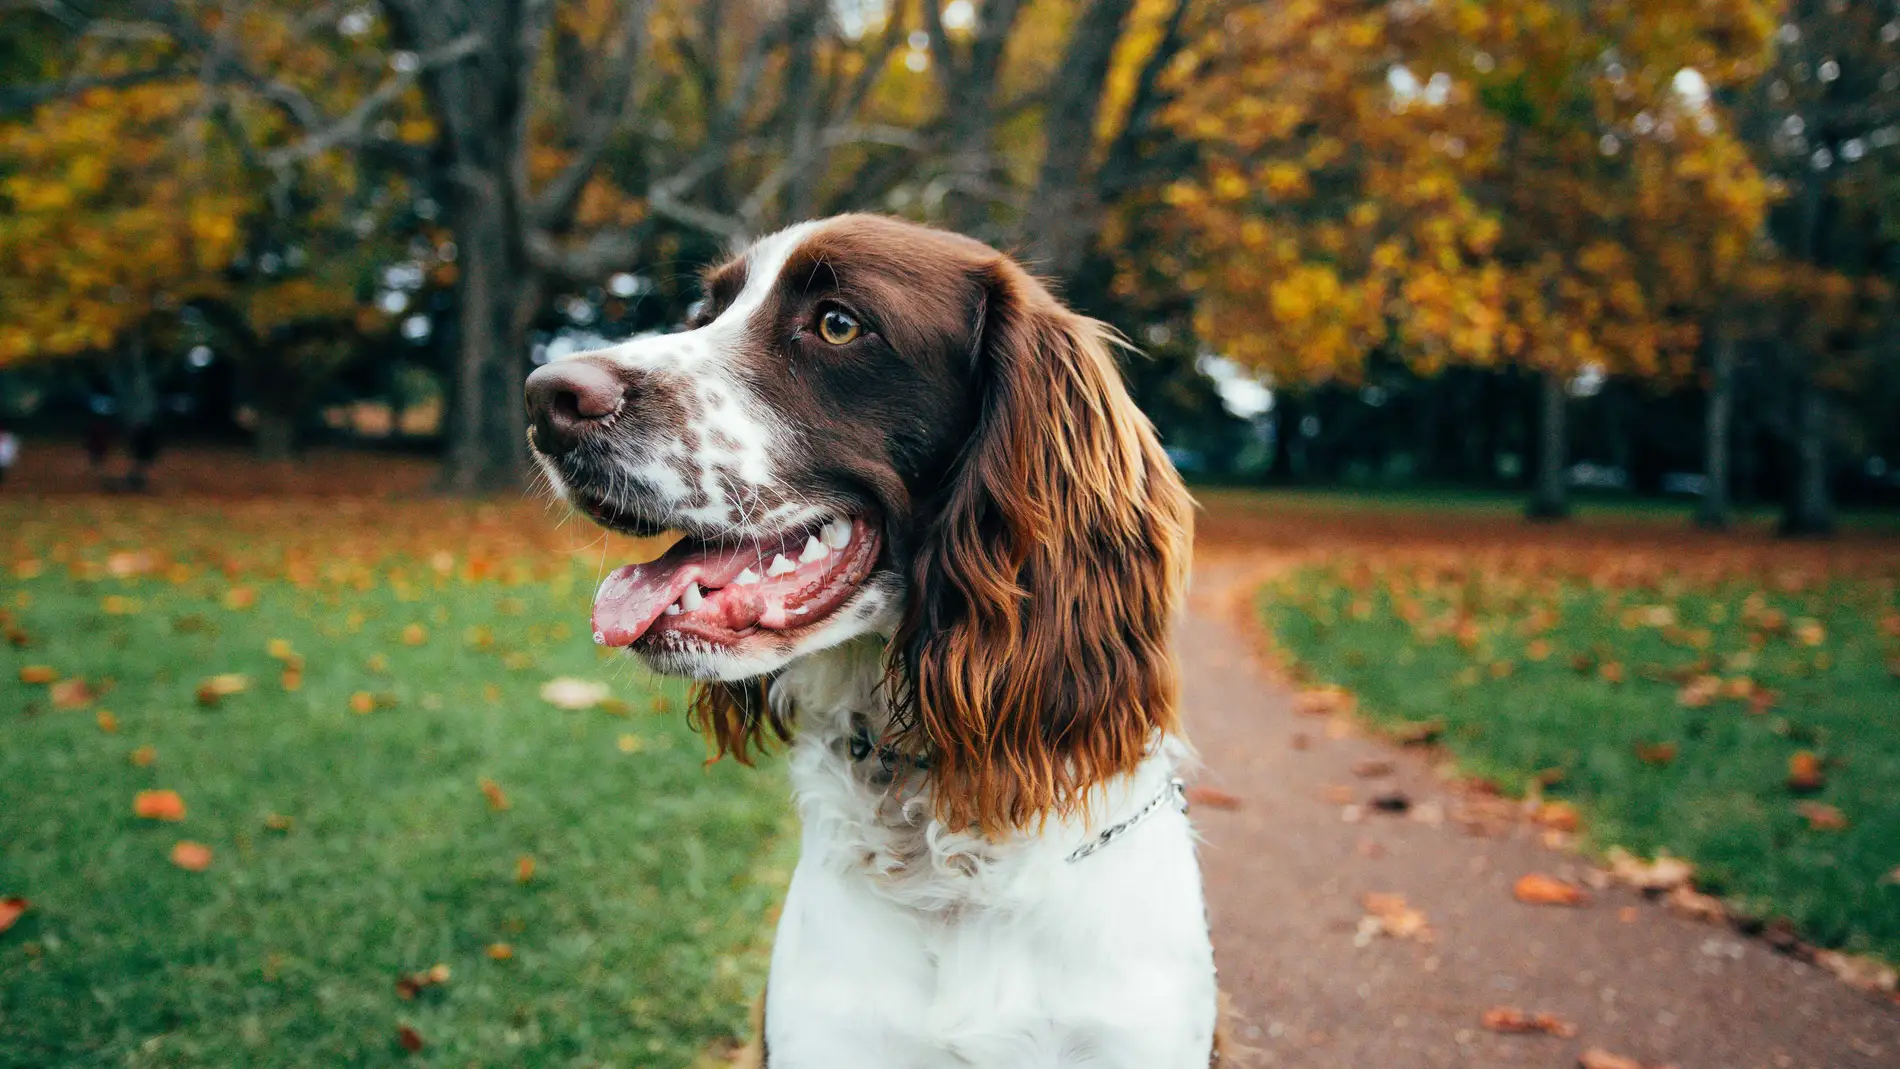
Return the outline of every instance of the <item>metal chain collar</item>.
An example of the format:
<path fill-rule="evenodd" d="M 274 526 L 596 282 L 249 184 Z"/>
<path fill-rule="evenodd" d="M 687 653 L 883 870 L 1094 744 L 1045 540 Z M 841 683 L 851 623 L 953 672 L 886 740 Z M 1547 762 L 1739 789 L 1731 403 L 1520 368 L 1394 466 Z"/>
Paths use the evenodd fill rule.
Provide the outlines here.
<path fill-rule="evenodd" d="M 1066 860 L 1071 863 L 1077 862 L 1106 847 L 1130 831 L 1172 799 L 1184 814 L 1188 809 L 1184 781 L 1177 776 L 1164 783 L 1162 790 L 1139 810 L 1123 821 L 1106 829 L 1073 851 Z"/>

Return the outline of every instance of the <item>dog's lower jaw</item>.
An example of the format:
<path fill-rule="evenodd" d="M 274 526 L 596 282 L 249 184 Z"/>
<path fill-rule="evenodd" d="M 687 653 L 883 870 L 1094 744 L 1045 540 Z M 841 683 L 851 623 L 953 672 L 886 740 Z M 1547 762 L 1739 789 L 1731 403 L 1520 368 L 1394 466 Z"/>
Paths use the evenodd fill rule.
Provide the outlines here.
<path fill-rule="evenodd" d="M 789 764 L 803 824 L 802 851 L 777 931 L 765 1024 L 773 1069 L 921 1069 L 1091 1066 L 1112 1069 L 1203 1069 L 1208 1065 L 1216 1015 L 1215 975 L 1193 839 L 1186 817 L 1172 805 L 1159 809 L 1107 848 L 1071 862 L 1075 848 L 1136 812 L 1166 788 L 1186 747 L 1169 739 L 1129 778 L 1103 787 L 1093 822 L 1052 820 L 1041 833 L 994 841 L 937 826 L 930 818 L 927 773 L 851 743 L 886 726 L 877 687 L 883 669 L 881 642 L 865 639 L 792 662 L 774 683 L 773 700 L 797 708 L 798 733 Z"/>

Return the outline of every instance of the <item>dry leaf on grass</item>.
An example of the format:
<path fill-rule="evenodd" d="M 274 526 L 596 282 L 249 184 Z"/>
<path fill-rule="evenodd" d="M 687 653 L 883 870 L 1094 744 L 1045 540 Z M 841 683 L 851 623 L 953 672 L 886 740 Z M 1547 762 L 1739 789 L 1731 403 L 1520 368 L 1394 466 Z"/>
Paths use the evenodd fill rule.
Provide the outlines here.
<path fill-rule="evenodd" d="M 223 698 L 243 692 L 248 689 L 249 681 L 246 675 L 235 673 L 225 673 L 205 678 L 199 685 L 196 692 L 196 699 L 200 705 L 213 706 L 219 703 Z"/>
<path fill-rule="evenodd" d="M 146 819 L 165 821 L 183 821 L 186 816 L 186 805 L 179 794 L 171 789 L 156 790 L 140 790 L 135 796 L 133 809 L 135 816 Z"/>
<path fill-rule="evenodd" d="M 1231 811 L 1240 808 L 1242 799 L 1238 796 L 1208 785 L 1196 784 L 1186 788 L 1185 792 L 1186 800 L 1191 807 L 1204 807 L 1210 809 Z"/>
<path fill-rule="evenodd" d="M 496 961 L 504 961 L 512 959 L 514 952 L 511 944 L 504 942 L 495 942 L 488 946 L 486 952 L 489 958 Z"/>
<path fill-rule="evenodd" d="M 438 963 L 429 969 L 401 975 L 395 984 L 398 997 L 405 1000 L 411 1000 L 424 990 L 447 983 L 451 976 L 450 967 L 444 963 Z"/>
<path fill-rule="evenodd" d="M 199 872 L 208 869 L 212 862 L 213 854 L 211 847 L 201 843 L 185 840 L 174 845 L 169 858 L 175 866 L 188 871 Z"/>
<path fill-rule="evenodd" d="M 412 1025 L 403 1024 L 398 1027 L 397 1040 L 402 1049 L 412 1054 L 420 1052 L 425 1044 L 423 1037 Z"/>
<path fill-rule="evenodd" d="M 1530 1013 L 1514 1007 L 1495 1007 L 1485 1011 L 1482 1017 L 1482 1027 L 1494 1032 L 1518 1034 L 1540 1033 L 1562 1038 L 1574 1037 L 1577 1030 L 1575 1025 L 1547 1013 Z"/>
<path fill-rule="evenodd" d="M 1541 873 L 1531 873 L 1520 878 L 1513 887 L 1513 894 L 1519 901 L 1536 905 L 1579 906 L 1588 900 L 1588 893 L 1575 884 Z"/>
<path fill-rule="evenodd" d="M 69 678 L 53 683 L 49 688 L 48 694 L 54 709 L 79 709 L 91 704 L 99 695 L 85 680 L 78 678 Z"/>
<path fill-rule="evenodd" d="M 1396 939 L 1410 939 L 1423 943 L 1433 942 L 1434 935 L 1424 914 L 1410 906 L 1403 896 L 1395 893 L 1372 892 L 1363 895 L 1362 904 L 1366 913 L 1358 923 L 1355 939 L 1355 946 L 1365 947 L 1376 937 L 1381 935 Z"/>
<path fill-rule="evenodd" d="M 1632 747 L 1638 759 L 1652 766 L 1663 767 L 1673 763 L 1678 753 L 1678 745 L 1673 742 L 1662 742 L 1654 743 L 1638 741 Z"/>
<path fill-rule="evenodd" d="M 569 710 L 583 710 L 591 708 L 610 698 L 610 688 L 605 684 L 569 677 L 559 677 L 543 683 L 538 694 L 545 701 L 559 708 Z"/>
<path fill-rule="evenodd" d="M 20 668 L 18 674 L 19 681 L 24 684 L 50 684 L 56 681 L 59 677 L 57 670 L 49 666 L 41 665 L 28 665 Z"/>
<path fill-rule="evenodd" d="M 1801 750 L 1790 756 L 1787 786 L 1792 791 L 1805 793 L 1820 790 L 1825 784 L 1825 775 L 1821 761 L 1818 755 L 1811 751 Z"/>
<path fill-rule="evenodd" d="M 1848 826 L 1848 820 L 1839 808 L 1825 803 L 1807 801 L 1797 804 L 1797 811 L 1807 822 L 1810 830 L 1831 832 L 1845 830 Z"/>
<path fill-rule="evenodd" d="M 505 811 L 511 808 L 511 803 L 503 789 L 494 780 L 484 777 L 479 780 L 479 787 L 490 808 L 495 811 Z"/>
<path fill-rule="evenodd" d="M 531 882 L 534 878 L 536 870 L 536 861 L 531 855 L 522 855 L 517 858 L 516 871 L 516 882 L 523 884 Z"/>
<path fill-rule="evenodd" d="M 0 898 L 0 933 L 4 933 L 16 923 L 20 916 L 28 910 L 30 905 L 27 899 L 15 896 L 11 897 Z"/>

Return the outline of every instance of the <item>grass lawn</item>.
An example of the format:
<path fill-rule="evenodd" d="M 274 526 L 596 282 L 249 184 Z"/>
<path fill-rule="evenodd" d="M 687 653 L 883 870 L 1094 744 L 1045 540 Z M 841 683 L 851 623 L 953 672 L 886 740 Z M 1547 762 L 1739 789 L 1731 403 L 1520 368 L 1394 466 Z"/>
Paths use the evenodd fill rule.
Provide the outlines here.
<path fill-rule="evenodd" d="M 1754 916 L 1787 917 L 1813 941 L 1900 961 L 1900 602 L 1896 600 L 1897 559 L 1855 570 L 1761 568 L 1694 553 L 1616 549 L 1573 554 L 1472 550 L 1358 555 L 1287 574 L 1261 592 L 1261 611 L 1302 674 L 1350 688 L 1369 717 L 1382 724 L 1434 722 L 1441 741 L 1467 770 L 1523 791 L 1541 774 L 1549 795 L 1577 802 L 1596 845 L 1620 844 L 1646 854 L 1663 848 L 1696 862 L 1699 882 Z M 1791 788 L 1791 767 L 1812 755 L 1821 781 Z"/>
<path fill-rule="evenodd" d="M 352 502 L 166 504 L 70 498 L 0 505 L 0 706 L 0 897 L 23 896 L 31 906 L 0 938 L 0 1066 L 342 1066 L 381 1065 L 690 1066 L 743 1022 L 762 975 L 770 911 L 789 872 L 788 807 L 778 773 L 703 763 L 704 748 L 683 723 L 680 693 L 596 652 L 585 631 L 594 579 L 630 547 L 602 545 L 593 530 L 561 529 L 539 506 Z M 558 676 L 608 684 L 615 700 L 577 712 L 555 707 L 539 691 Z M 144 790 L 176 790 L 186 811 L 177 822 L 135 816 L 135 798 Z M 209 867 L 192 872 L 173 861 L 180 840 L 210 847 Z M 405 997 L 397 981 L 441 964 L 448 978 Z M 209 676 L 242 675 L 242 692 L 198 697 Z M 67 684 L 31 683 L 46 668 Z"/>

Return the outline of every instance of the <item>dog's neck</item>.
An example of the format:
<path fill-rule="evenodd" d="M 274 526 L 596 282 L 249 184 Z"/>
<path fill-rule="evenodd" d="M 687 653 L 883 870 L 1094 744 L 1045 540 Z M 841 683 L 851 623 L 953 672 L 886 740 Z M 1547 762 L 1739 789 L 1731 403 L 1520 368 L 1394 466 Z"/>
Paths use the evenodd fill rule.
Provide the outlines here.
<path fill-rule="evenodd" d="M 1070 853 L 1101 830 L 1140 808 L 1165 789 L 1187 750 L 1178 739 L 1159 740 L 1153 755 L 1136 774 L 1098 788 L 1089 816 L 1050 819 L 1040 831 L 991 840 L 970 829 L 951 829 L 934 820 L 928 760 L 883 745 L 890 733 L 892 712 L 884 692 L 886 642 L 872 636 L 801 658 L 775 677 L 769 696 L 777 709 L 797 730 L 788 766 L 803 825 L 804 860 L 865 879 L 874 892 L 906 907 L 938 913 L 1015 898 L 1026 870 L 1065 864 Z"/>

